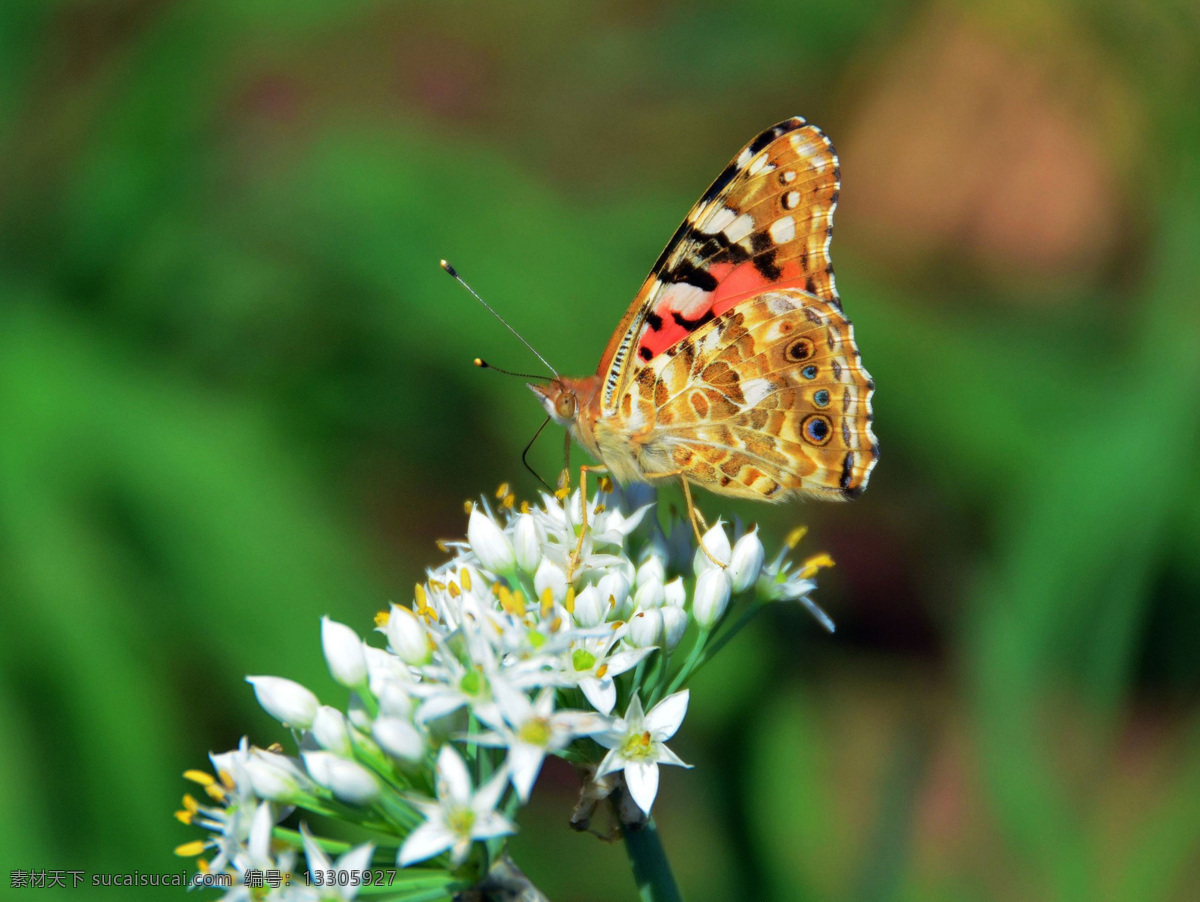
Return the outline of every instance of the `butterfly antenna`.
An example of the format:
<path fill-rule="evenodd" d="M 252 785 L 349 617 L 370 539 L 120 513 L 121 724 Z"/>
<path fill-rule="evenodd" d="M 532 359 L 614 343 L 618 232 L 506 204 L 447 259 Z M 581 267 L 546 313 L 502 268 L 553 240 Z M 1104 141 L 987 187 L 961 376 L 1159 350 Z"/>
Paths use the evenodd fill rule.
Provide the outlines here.
<path fill-rule="evenodd" d="M 492 369 L 502 374 L 522 378 L 552 381 L 552 377 L 542 375 L 522 373 L 506 370 L 495 366 L 478 357 L 473 360 L 474 365 L 482 369 Z"/>
<path fill-rule="evenodd" d="M 523 464 L 528 471 L 537 478 L 548 491 L 553 492 L 554 490 L 533 468 L 527 460 L 527 456 L 533 445 L 541 433 L 552 419 L 548 416 L 538 428 L 526 446 L 522 453 L 521 459 Z"/>
<path fill-rule="evenodd" d="M 534 347 L 472 288 L 466 283 L 453 266 L 443 259 L 439 263 L 445 271 L 460 284 L 482 305 L 531 351 L 551 372 L 556 377 L 558 372 Z"/>

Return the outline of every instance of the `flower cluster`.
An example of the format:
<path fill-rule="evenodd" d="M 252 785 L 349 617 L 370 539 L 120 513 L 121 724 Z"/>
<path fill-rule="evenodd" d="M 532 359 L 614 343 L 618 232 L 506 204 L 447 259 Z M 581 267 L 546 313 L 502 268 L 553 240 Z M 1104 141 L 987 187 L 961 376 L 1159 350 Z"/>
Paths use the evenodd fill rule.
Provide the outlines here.
<path fill-rule="evenodd" d="M 583 828 L 595 804 L 612 798 L 623 821 L 648 817 L 658 789 L 660 764 L 685 765 L 667 745 L 687 714 L 689 679 L 762 607 L 774 601 L 798 601 L 831 630 L 829 619 L 809 599 L 817 569 L 833 563 L 823 554 L 797 566 L 786 558 L 804 533 L 798 530 L 769 562 L 757 532 L 716 522 L 696 543 L 689 521 L 672 516 L 662 525 L 651 493 L 643 487 L 621 491 L 606 482 L 591 500 L 564 491 L 517 510 L 506 486 L 494 513 L 486 502 L 470 506 L 466 540 L 438 543 L 451 556 L 416 586 L 412 606 L 394 605 L 375 619 L 387 647 L 368 644 L 350 627 L 326 618 L 322 621 L 323 652 L 332 676 L 350 691 L 346 711 L 325 704 L 297 682 L 274 676 L 248 677 L 263 708 L 295 733 L 298 755 L 248 745 L 211 757 L 216 776 L 190 770 L 207 797 L 203 804 L 188 794 L 178 817 L 209 831 L 207 838 L 179 847 L 180 854 L 201 856 L 200 876 L 228 875 L 227 899 L 351 899 L 371 880 L 372 868 L 392 868 L 390 889 L 373 885 L 371 895 L 395 899 L 443 897 L 479 884 L 499 859 L 548 754 L 569 760 L 586 779 L 572 823 Z M 324 819 L 352 824 L 373 841 L 354 846 L 314 836 L 309 829 Z"/>

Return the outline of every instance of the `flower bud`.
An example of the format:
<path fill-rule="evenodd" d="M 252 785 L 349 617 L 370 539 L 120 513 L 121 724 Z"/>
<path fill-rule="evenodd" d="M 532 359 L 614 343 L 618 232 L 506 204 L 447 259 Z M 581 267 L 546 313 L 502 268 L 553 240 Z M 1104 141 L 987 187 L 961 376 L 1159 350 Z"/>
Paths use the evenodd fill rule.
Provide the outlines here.
<path fill-rule="evenodd" d="M 285 678 L 270 676 L 249 676 L 245 679 L 253 686 L 259 704 L 270 714 L 286 726 L 307 730 L 311 725 L 320 703 L 316 696 L 309 690 L 300 684 Z"/>
<path fill-rule="evenodd" d="M 516 519 L 516 524 L 514 532 L 514 549 L 516 561 L 519 567 L 527 573 L 533 573 L 537 570 L 542 558 L 542 547 L 545 541 L 544 533 L 541 527 L 530 514 L 520 514 Z"/>
<path fill-rule="evenodd" d="M 697 580 L 693 603 L 693 614 L 699 625 L 704 629 L 710 629 L 724 613 L 730 600 L 731 582 L 727 572 L 719 568 L 713 567 L 701 573 Z"/>
<path fill-rule="evenodd" d="M 254 749 L 242 763 L 255 795 L 262 799 L 282 803 L 289 803 L 299 794 L 305 791 L 303 776 L 290 759 L 282 755 Z"/>
<path fill-rule="evenodd" d="M 663 607 L 672 606 L 682 608 L 686 600 L 686 590 L 681 576 L 676 578 L 664 587 L 664 594 Z"/>
<path fill-rule="evenodd" d="M 604 621 L 607 610 L 607 604 L 601 600 L 601 592 L 594 586 L 587 586 L 575 598 L 573 618 L 578 627 L 589 628 L 597 626 Z"/>
<path fill-rule="evenodd" d="M 739 593 L 751 587 L 757 582 L 765 557 L 765 551 L 756 529 L 745 535 L 735 543 L 727 572 L 730 577 L 733 593 Z"/>
<path fill-rule="evenodd" d="M 555 601 L 560 603 L 564 601 L 567 589 L 566 572 L 547 558 L 543 558 L 534 577 L 534 586 L 539 602 L 544 592 L 548 588 Z"/>
<path fill-rule="evenodd" d="M 480 511 L 478 507 L 473 507 L 469 518 L 467 536 L 472 550 L 484 568 L 498 574 L 509 572 L 513 569 L 516 560 L 513 546 L 499 525 L 492 519 Z"/>
<path fill-rule="evenodd" d="M 383 750 L 394 757 L 410 764 L 420 763 L 425 753 L 425 740 L 420 731 L 408 720 L 397 717 L 381 716 L 375 720 L 372 726 L 372 734 Z"/>
<path fill-rule="evenodd" d="M 665 582 L 665 568 L 662 558 L 655 554 L 650 554 L 637 569 L 635 580 L 636 585 L 640 587 L 644 585 L 656 583 L 660 585 Z"/>
<path fill-rule="evenodd" d="M 633 608 L 635 612 L 655 609 L 662 606 L 665 596 L 665 587 L 661 581 L 655 582 L 651 581 L 640 584 L 635 592 Z"/>
<path fill-rule="evenodd" d="M 386 627 L 386 633 L 390 648 L 407 664 L 417 666 L 427 663 L 432 655 L 425 626 L 410 609 L 392 604 Z"/>
<path fill-rule="evenodd" d="M 697 576 L 710 569 L 719 569 L 713 558 L 722 565 L 730 563 L 731 549 L 728 537 L 719 519 L 702 537 L 703 548 L 698 547 L 693 557 L 693 569 Z"/>
<path fill-rule="evenodd" d="M 657 610 L 663 621 L 663 642 L 667 651 L 673 650 L 680 642 L 686 630 L 689 618 L 687 613 L 681 606 L 668 604 Z"/>
<path fill-rule="evenodd" d="M 352 628 L 324 616 L 321 623 L 323 651 L 330 671 L 336 681 L 349 688 L 355 688 L 361 686 L 366 682 L 367 670 L 362 641 Z"/>
<path fill-rule="evenodd" d="M 634 615 L 629 622 L 629 628 L 626 634 L 626 640 L 632 647 L 641 648 L 656 646 L 660 643 L 663 630 L 663 619 L 659 608 L 640 611 Z"/>
<path fill-rule="evenodd" d="M 380 793 L 379 783 L 371 772 L 354 761 L 326 752 L 304 752 L 303 758 L 309 774 L 315 782 L 329 790 L 341 801 L 355 805 L 367 805 L 377 799 Z"/>
<path fill-rule="evenodd" d="M 311 727 L 312 736 L 321 748 L 338 755 L 349 758 L 352 754 L 352 747 L 345 717 L 338 709 L 323 705 L 317 711 Z"/>

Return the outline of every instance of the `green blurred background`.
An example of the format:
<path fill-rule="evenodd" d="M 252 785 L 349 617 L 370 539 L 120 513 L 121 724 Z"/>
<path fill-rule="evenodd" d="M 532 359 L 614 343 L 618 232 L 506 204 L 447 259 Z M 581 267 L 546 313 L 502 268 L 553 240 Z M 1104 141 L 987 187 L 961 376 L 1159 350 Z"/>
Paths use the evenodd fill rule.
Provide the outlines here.
<path fill-rule="evenodd" d="M 797 610 L 764 616 L 698 681 L 678 751 L 698 769 L 667 773 L 655 812 L 687 898 L 703 900 L 1182 900 L 1200 898 L 1200 18 L 1195 3 L 1085 2 L 946 4 L 898 0 L 782 2 L 441 3 L 6 0 L 0 11 L 0 894 L 15 898 L 155 898 L 155 891 L 8 892 L 10 870 L 177 871 L 171 848 L 197 835 L 173 820 L 184 771 L 247 734 L 261 746 L 286 737 L 255 705 L 244 673 L 286 674 L 341 704 L 321 660 L 317 619 L 325 612 L 365 632 L 386 601 L 408 599 L 439 538 L 463 533 L 462 501 L 510 479 L 526 498 L 538 487 L 518 459 L 541 414 L 522 384 L 469 366 L 478 353 L 505 367 L 537 364 L 435 265 L 446 256 L 564 372 L 590 373 L 632 294 L 690 204 L 745 140 L 792 113 L 822 125 L 840 150 L 844 184 L 834 247 L 840 289 L 877 388 L 875 421 L 884 456 L 864 497 L 850 505 L 733 506 L 708 495 L 701 508 L 759 520 L 774 543 L 800 521 L 812 527 L 804 548 L 835 555 L 817 596 L 841 626 L 831 638 Z M 569 771 L 550 767 L 522 821 L 516 857 L 555 902 L 630 899 L 635 892 L 621 848 L 566 829 L 576 786 Z M 559 432 L 532 455 L 543 474 L 561 466 Z"/>

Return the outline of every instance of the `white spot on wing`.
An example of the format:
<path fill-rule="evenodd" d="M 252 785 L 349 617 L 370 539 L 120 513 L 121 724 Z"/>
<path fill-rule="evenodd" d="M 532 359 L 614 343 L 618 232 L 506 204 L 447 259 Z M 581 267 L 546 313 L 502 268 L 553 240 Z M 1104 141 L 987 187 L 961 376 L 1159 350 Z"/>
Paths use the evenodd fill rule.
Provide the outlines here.
<path fill-rule="evenodd" d="M 783 173 L 783 178 L 785 183 L 789 183 L 793 182 L 796 178 L 796 172 L 789 170 Z"/>
<path fill-rule="evenodd" d="M 785 197 L 784 204 L 787 209 L 794 209 L 799 204 L 801 196 L 799 192 L 795 191 L 790 191 Z"/>
<path fill-rule="evenodd" d="M 723 231 L 733 222 L 736 217 L 735 211 L 723 206 L 722 206 L 698 226 L 698 230 L 702 233 L 711 235 Z"/>
<path fill-rule="evenodd" d="M 726 236 L 730 242 L 736 243 L 742 240 L 752 233 L 754 226 L 754 219 L 750 214 L 746 213 L 739 216 L 730 223 L 724 230 Z"/>
<path fill-rule="evenodd" d="M 739 168 L 745 168 L 750 161 L 751 155 L 749 147 L 746 147 L 739 155 L 736 161 L 736 166 Z"/>
<path fill-rule="evenodd" d="M 753 407 L 778 388 L 776 384 L 767 379 L 761 378 L 754 378 L 741 383 L 742 392 L 748 406 Z"/>
<path fill-rule="evenodd" d="M 774 170 L 775 166 L 769 163 L 767 154 L 763 153 L 750 165 L 747 171 L 749 175 L 756 175 L 762 172 L 770 172 Z"/>
<path fill-rule="evenodd" d="M 663 292 L 661 296 L 667 300 L 666 310 L 678 312 L 687 319 L 696 319 L 705 309 L 711 296 L 710 292 L 685 282 L 670 284 Z"/>
<path fill-rule="evenodd" d="M 795 236 L 795 220 L 790 216 L 785 216 L 775 221 L 768 229 L 769 234 L 775 244 L 782 244 L 792 240 Z"/>
<path fill-rule="evenodd" d="M 801 305 L 795 303 L 785 295 L 776 293 L 767 296 L 767 308 L 772 315 L 778 316 L 796 309 Z"/>

